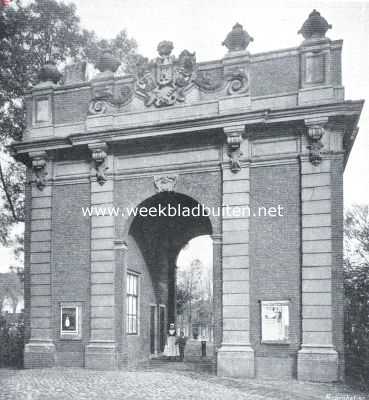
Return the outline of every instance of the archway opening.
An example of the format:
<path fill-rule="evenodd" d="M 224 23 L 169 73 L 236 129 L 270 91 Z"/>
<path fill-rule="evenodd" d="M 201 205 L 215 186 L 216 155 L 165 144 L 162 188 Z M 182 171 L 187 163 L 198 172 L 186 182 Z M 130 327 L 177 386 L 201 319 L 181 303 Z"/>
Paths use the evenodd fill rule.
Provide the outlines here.
<path fill-rule="evenodd" d="M 176 305 L 176 318 L 178 329 L 184 332 L 185 336 L 192 339 L 205 341 L 212 343 L 214 339 L 214 323 L 213 300 L 213 242 L 210 235 L 202 235 L 192 239 L 180 250 L 177 260 Z"/>
<path fill-rule="evenodd" d="M 167 339 L 169 323 L 178 323 L 177 303 L 177 261 L 185 259 L 183 254 L 192 254 L 194 250 L 198 255 L 195 259 L 201 260 L 205 257 L 199 250 L 198 240 L 207 242 L 207 250 L 210 251 L 209 243 L 211 242 L 212 227 L 209 217 L 202 215 L 200 203 L 188 196 L 173 192 L 163 192 L 149 198 L 139 205 L 138 209 L 148 211 L 143 213 L 139 212 L 132 222 L 129 232 L 128 256 L 126 263 L 128 272 L 139 275 L 141 280 L 140 298 L 136 301 L 138 305 L 137 315 L 139 328 L 139 338 L 127 334 L 129 347 L 132 342 L 132 357 L 134 357 L 134 348 L 141 346 L 138 351 L 147 351 L 152 355 L 159 355 L 163 353 Z M 211 257 L 208 255 L 207 267 L 211 267 L 209 262 Z M 190 253 L 185 249 L 191 249 Z"/>

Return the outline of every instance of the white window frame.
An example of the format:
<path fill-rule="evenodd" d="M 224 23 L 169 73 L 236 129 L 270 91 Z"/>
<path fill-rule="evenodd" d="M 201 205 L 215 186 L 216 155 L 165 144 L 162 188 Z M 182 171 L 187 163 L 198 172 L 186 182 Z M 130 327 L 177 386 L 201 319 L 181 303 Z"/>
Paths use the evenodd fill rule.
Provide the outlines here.
<path fill-rule="evenodd" d="M 126 311 L 125 315 L 126 321 L 125 320 L 126 325 L 126 329 L 125 329 L 127 337 L 128 336 L 139 336 L 140 334 L 140 300 L 141 296 L 140 289 L 141 283 L 140 274 L 136 272 L 131 270 L 127 270 L 126 275 Z M 129 321 L 128 306 L 128 296 L 136 297 L 136 331 L 134 332 L 129 332 L 129 326 L 128 319 Z M 136 295 L 130 294 L 128 292 L 128 277 L 129 275 L 134 276 L 137 280 L 137 293 Z"/>

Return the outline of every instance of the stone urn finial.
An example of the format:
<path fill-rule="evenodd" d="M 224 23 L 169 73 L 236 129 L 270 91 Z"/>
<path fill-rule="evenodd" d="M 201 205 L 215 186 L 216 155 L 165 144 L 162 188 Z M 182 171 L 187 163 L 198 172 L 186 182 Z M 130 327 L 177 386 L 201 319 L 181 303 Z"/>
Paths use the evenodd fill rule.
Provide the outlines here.
<path fill-rule="evenodd" d="M 169 58 L 171 54 L 173 49 L 174 49 L 173 42 L 172 42 L 168 40 L 162 40 L 158 45 L 157 49 L 160 57 L 163 58 Z"/>
<path fill-rule="evenodd" d="M 102 73 L 106 72 L 110 73 L 114 73 L 117 70 L 121 63 L 118 59 L 113 56 L 112 50 L 108 48 L 104 48 L 103 50 L 102 48 L 97 64 L 95 65 L 98 70 Z"/>
<path fill-rule="evenodd" d="M 298 33 L 303 35 L 304 39 L 319 39 L 324 38 L 327 31 L 333 27 L 329 24 L 324 17 L 322 17 L 318 11 L 314 9 L 309 15 L 308 19 L 304 23 Z"/>
<path fill-rule="evenodd" d="M 162 41 L 158 44 L 157 49 L 159 55 L 164 58 L 167 57 L 169 57 L 174 47 L 173 44 L 173 42 L 164 40 L 166 41 Z"/>
<path fill-rule="evenodd" d="M 63 76 L 62 75 L 57 68 L 54 60 L 51 56 L 48 61 L 42 66 L 38 74 L 38 79 L 39 77 L 40 82 L 44 83 L 48 82 L 52 82 L 53 84 L 57 84 L 61 78 Z"/>
<path fill-rule="evenodd" d="M 226 38 L 222 44 L 228 48 L 229 52 L 240 51 L 246 50 L 250 42 L 254 40 L 248 33 L 245 29 L 244 31 L 242 24 L 236 23 L 233 27 L 231 32 L 229 32 Z"/>

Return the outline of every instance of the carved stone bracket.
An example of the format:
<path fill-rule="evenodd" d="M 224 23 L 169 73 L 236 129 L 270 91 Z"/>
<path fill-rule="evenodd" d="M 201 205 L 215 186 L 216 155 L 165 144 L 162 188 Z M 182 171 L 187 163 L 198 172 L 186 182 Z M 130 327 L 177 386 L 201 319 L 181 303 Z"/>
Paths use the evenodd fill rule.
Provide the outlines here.
<path fill-rule="evenodd" d="M 47 170 L 46 172 L 47 160 L 47 153 L 42 151 L 43 152 L 38 152 L 30 155 L 32 159 L 32 168 L 34 175 L 34 181 L 36 185 L 36 186 L 39 190 L 43 190 L 45 186 L 46 182 Z"/>
<path fill-rule="evenodd" d="M 107 151 L 107 144 L 105 143 L 101 143 L 99 144 L 92 144 L 88 146 L 91 152 L 91 156 L 94 164 L 94 167 L 96 171 L 96 178 L 100 185 L 103 185 L 107 180 L 105 172 L 110 168 L 106 165 Z"/>
<path fill-rule="evenodd" d="M 320 119 L 306 120 L 305 123 L 307 127 L 307 133 L 309 144 L 307 147 L 309 151 L 309 158 L 311 163 L 315 166 L 319 165 L 322 159 L 321 154 L 321 150 L 324 146 L 321 141 L 322 138 L 325 132 L 325 126 L 328 121 L 328 118 L 322 118 Z"/>
<path fill-rule="evenodd" d="M 161 176 L 154 176 L 154 184 L 155 188 L 158 193 L 163 192 L 173 192 L 177 184 L 178 179 L 178 175 L 165 175 Z"/>
<path fill-rule="evenodd" d="M 228 154 L 230 160 L 231 168 L 232 172 L 236 173 L 241 170 L 240 159 L 242 152 L 240 147 L 242 142 L 242 133 L 245 131 L 243 126 L 236 127 L 238 128 L 232 127 L 225 127 L 223 128 L 227 138 Z"/>

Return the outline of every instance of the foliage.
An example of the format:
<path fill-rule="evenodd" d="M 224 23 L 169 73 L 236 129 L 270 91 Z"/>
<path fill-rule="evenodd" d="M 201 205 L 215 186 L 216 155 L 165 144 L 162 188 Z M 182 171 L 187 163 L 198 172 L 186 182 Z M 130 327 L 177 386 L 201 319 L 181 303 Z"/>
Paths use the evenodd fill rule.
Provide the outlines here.
<path fill-rule="evenodd" d="M 21 368 L 23 365 L 24 331 L 24 322 L 22 317 L 14 322 L 9 322 L 5 317 L 0 314 L 0 367 L 14 367 Z"/>
<path fill-rule="evenodd" d="M 137 43 L 129 37 L 124 29 L 114 38 L 110 40 L 99 39 L 93 31 L 82 30 L 75 4 L 68 4 L 55 0 L 34 0 L 28 1 L 14 0 L 11 7 L 0 7 L 0 161 L 0 186 L 2 193 L 0 220 L 0 245 L 10 245 L 9 239 L 12 226 L 17 223 L 24 221 L 24 199 L 25 169 L 23 165 L 17 163 L 8 156 L 6 147 L 14 140 L 20 140 L 25 129 L 25 115 L 24 98 L 27 91 L 37 82 L 39 69 L 52 57 L 59 67 L 74 60 L 85 59 L 92 63 L 96 62 L 100 47 L 110 46 L 115 54 L 122 62 L 122 71 L 133 72 L 148 61 L 136 53 Z"/>
<path fill-rule="evenodd" d="M 177 314 L 182 315 L 186 308 L 191 309 L 192 303 L 200 297 L 199 283 L 201 279 L 201 274 L 203 266 L 200 260 L 193 260 L 191 264 L 189 269 L 185 269 L 178 272 L 177 283 Z"/>
<path fill-rule="evenodd" d="M 204 266 L 200 260 L 194 259 L 188 267 L 178 271 L 176 295 L 177 307 L 177 320 L 181 322 L 181 327 L 186 324 L 195 337 L 198 335 L 198 324 L 213 324 L 213 309 L 212 286 L 212 279 L 210 275 L 210 271 Z"/>
<path fill-rule="evenodd" d="M 5 298 L 6 299 L 12 302 L 13 313 L 15 313 L 19 302 L 20 298 L 23 298 L 23 286 L 21 278 L 16 270 L 9 273 L 0 273 L 0 313 L 2 309 Z"/>
<path fill-rule="evenodd" d="M 369 206 L 355 206 L 346 213 L 345 220 L 345 247 L 344 278 L 345 300 L 345 342 L 346 364 L 346 373 L 349 379 L 360 385 L 364 388 L 369 386 L 369 256 Z"/>

